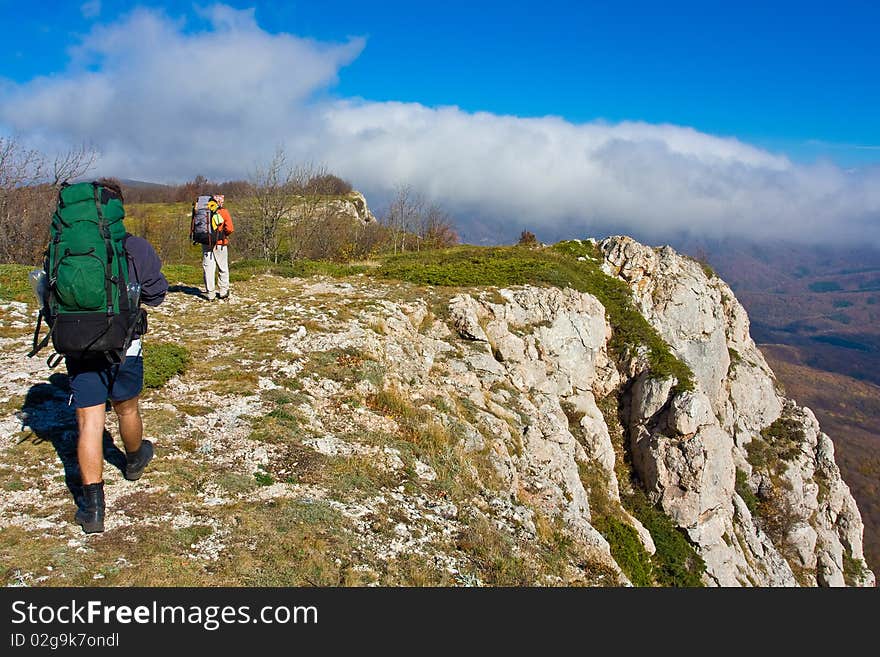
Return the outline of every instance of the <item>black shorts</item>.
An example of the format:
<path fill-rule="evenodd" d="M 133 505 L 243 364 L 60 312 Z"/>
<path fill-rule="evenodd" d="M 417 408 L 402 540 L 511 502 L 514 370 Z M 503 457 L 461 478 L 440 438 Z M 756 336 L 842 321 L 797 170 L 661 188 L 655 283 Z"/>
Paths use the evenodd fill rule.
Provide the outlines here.
<path fill-rule="evenodd" d="M 82 360 L 66 359 L 74 408 L 83 408 L 103 404 L 110 400 L 115 402 L 128 400 L 139 395 L 143 386 L 143 358 L 139 356 L 127 356 L 121 365 L 111 365 L 105 361 L 97 360 Z"/>

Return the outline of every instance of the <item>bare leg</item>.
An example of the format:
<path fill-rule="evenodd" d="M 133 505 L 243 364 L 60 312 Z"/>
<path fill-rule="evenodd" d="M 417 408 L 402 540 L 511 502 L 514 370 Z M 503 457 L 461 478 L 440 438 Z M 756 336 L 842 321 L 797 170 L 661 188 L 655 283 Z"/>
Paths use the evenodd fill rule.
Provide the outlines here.
<path fill-rule="evenodd" d="M 120 435 L 125 447 L 126 452 L 130 453 L 137 452 L 141 446 L 143 433 L 143 426 L 142 419 L 139 412 L 138 397 L 134 397 L 128 400 L 111 402 L 117 415 Z"/>
<path fill-rule="evenodd" d="M 103 465 L 103 437 L 105 418 L 105 404 L 76 409 L 76 414 L 79 432 L 77 451 L 83 485 L 98 483 L 102 481 Z"/>

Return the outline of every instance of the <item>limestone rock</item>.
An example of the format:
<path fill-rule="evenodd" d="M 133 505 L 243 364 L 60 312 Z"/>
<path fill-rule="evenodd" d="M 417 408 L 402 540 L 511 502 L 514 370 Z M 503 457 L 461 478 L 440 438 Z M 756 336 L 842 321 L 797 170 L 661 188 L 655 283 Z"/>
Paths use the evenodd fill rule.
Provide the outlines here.
<path fill-rule="evenodd" d="M 290 220 L 317 219 L 324 220 L 336 218 L 343 218 L 362 225 L 376 223 L 376 219 L 370 210 L 363 194 L 355 190 L 341 197 L 298 197 L 299 202 L 292 207 L 289 214 Z"/>
<path fill-rule="evenodd" d="M 830 585 L 847 584 L 844 564 L 853 563 L 853 584 L 872 585 L 875 577 L 865 566 L 862 549 L 863 526 L 855 503 L 834 462 L 832 442 L 822 433 L 812 413 L 779 395 L 772 372 L 750 336 L 748 316 L 725 282 L 704 272 L 700 265 L 667 247 L 652 249 L 627 237 L 615 236 L 598 243 L 604 255 L 603 270 L 627 283 L 642 314 L 695 374 L 696 391 L 674 394 L 671 380 L 654 380 L 644 371 L 631 382 L 625 400 L 633 461 L 648 490 L 678 525 L 686 529 L 706 562 L 709 578 L 720 585 L 794 585 L 798 583 Z M 775 481 L 765 472 L 754 472 L 746 447 L 782 416 L 798 442 L 787 454 Z M 769 497 L 784 528 L 774 544 L 761 528 L 764 519 L 755 520 L 733 488 L 736 467 L 752 475 L 760 494 Z"/>

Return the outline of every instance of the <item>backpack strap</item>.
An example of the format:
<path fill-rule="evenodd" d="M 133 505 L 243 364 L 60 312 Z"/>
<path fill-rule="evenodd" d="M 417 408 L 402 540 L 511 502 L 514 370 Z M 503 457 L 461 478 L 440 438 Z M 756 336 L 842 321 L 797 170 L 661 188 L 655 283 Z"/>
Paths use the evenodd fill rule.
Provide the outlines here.
<path fill-rule="evenodd" d="M 96 182 L 92 182 L 92 186 L 97 215 L 99 220 L 99 228 L 105 243 L 107 262 L 105 274 L 105 288 L 107 303 L 107 315 L 110 316 L 114 315 L 113 304 L 112 287 L 114 282 L 113 269 L 113 246 L 111 241 L 108 227 L 104 218 L 98 191 L 100 185 Z"/>
<path fill-rule="evenodd" d="M 49 327 L 49 331 L 43 339 L 38 343 L 40 327 L 45 313 L 41 307 L 38 316 L 37 324 L 34 335 L 33 348 L 27 355 L 30 359 L 48 344 L 54 332 L 55 324 L 49 325 L 48 321 L 46 322 Z M 57 352 L 47 358 L 47 365 L 51 370 L 58 366 L 65 357 Z"/>
<path fill-rule="evenodd" d="M 191 220 L 190 235 L 190 239 L 195 245 L 194 236 L 196 209 L 197 201 L 194 201 L 192 205 Z"/>
<path fill-rule="evenodd" d="M 48 344 L 54 331 L 54 325 L 50 326 L 46 335 L 40 342 L 39 335 L 41 326 L 44 316 L 44 312 L 43 308 L 40 308 L 33 339 L 33 349 L 27 354 L 30 359 Z M 47 326 L 49 325 L 47 321 Z"/>

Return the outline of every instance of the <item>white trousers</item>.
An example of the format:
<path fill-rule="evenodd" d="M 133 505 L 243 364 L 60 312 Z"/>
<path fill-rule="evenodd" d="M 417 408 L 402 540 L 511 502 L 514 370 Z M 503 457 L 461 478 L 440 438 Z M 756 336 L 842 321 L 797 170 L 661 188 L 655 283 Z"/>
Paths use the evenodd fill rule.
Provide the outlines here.
<path fill-rule="evenodd" d="M 203 266 L 206 291 L 209 298 L 213 297 L 215 293 L 215 276 L 218 280 L 218 291 L 220 296 L 227 296 L 229 288 L 228 245 L 216 245 L 213 249 L 209 249 L 206 245 L 203 245 Z"/>

